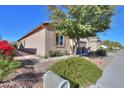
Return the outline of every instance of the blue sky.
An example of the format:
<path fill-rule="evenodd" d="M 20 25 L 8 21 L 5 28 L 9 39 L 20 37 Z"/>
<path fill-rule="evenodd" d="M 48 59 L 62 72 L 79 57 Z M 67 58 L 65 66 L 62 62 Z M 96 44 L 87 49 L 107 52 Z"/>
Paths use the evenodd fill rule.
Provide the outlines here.
<path fill-rule="evenodd" d="M 3 39 L 14 41 L 18 40 L 21 37 L 32 30 L 33 29 L 44 22 L 49 21 L 48 15 L 49 17 L 49 12 L 47 6 L 39 6 L 33 5 L 35 6 L 0 6 L 0 34 L 2 35 Z M 124 6 L 118 6 L 115 10 L 115 15 L 112 17 L 111 28 L 106 31 L 105 33 L 101 34 L 99 34 L 100 38 L 103 40 L 107 39 L 120 42 L 124 45 Z"/>
<path fill-rule="evenodd" d="M 116 14 L 112 17 L 111 28 L 109 29 L 104 33 L 99 35 L 102 40 L 109 39 L 110 40 L 117 41 L 123 44 L 124 46 L 124 6 L 117 6 L 114 12 Z"/>

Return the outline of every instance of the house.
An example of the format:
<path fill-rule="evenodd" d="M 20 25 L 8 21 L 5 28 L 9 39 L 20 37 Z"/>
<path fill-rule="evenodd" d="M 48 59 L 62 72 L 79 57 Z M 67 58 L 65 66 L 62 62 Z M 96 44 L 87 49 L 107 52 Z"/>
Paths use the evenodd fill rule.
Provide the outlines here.
<path fill-rule="evenodd" d="M 102 45 L 100 46 L 104 49 L 107 49 L 108 47 L 104 45 Z"/>
<path fill-rule="evenodd" d="M 17 41 L 18 45 L 18 49 L 28 52 L 33 53 L 37 55 L 43 56 L 47 56 L 49 55 L 49 51 L 57 51 L 55 50 L 61 51 L 61 53 L 69 52 L 67 53 L 72 54 L 72 47 L 74 43 L 72 40 L 57 33 L 57 31 L 48 23 L 43 23 L 43 24 L 39 26 L 32 31 L 27 34 L 21 38 Z M 96 37 L 89 37 L 88 39 L 84 38 L 80 39 L 79 49 L 78 47 L 77 52 L 77 54 L 83 54 L 88 52 L 89 51 L 95 51 L 99 48 L 100 44 L 99 39 Z"/>
<path fill-rule="evenodd" d="M 122 48 L 118 47 L 112 47 L 113 50 L 120 50 Z"/>

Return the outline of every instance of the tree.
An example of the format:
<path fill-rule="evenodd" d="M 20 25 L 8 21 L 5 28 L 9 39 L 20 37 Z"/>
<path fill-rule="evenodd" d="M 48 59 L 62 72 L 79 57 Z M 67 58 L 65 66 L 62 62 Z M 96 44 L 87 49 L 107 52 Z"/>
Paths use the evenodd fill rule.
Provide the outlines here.
<path fill-rule="evenodd" d="M 114 6 L 85 6 L 87 5 L 82 6 L 76 5 L 72 5 L 74 6 L 48 6 L 51 12 L 50 18 L 52 22 L 52 26 L 56 28 L 58 32 L 66 37 L 67 37 L 73 40 L 74 43 L 73 48 L 73 54 L 76 55 L 76 51 L 78 46 L 79 46 L 80 38 L 86 38 L 92 36 L 97 36 L 95 35 L 99 32 L 103 32 L 109 28 L 110 28 L 111 16 L 112 18 Z"/>
<path fill-rule="evenodd" d="M 106 46 L 107 46 L 108 49 L 110 47 L 111 41 L 110 40 L 106 40 L 101 43 Z"/>
<path fill-rule="evenodd" d="M 113 41 L 107 40 L 106 40 L 101 43 L 106 46 L 107 46 L 108 49 L 113 49 L 111 48 L 117 47 L 122 48 L 123 46 L 121 43 Z"/>
<path fill-rule="evenodd" d="M 112 41 L 111 44 L 112 47 L 117 47 L 122 48 L 122 44 L 121 43 Z"/>

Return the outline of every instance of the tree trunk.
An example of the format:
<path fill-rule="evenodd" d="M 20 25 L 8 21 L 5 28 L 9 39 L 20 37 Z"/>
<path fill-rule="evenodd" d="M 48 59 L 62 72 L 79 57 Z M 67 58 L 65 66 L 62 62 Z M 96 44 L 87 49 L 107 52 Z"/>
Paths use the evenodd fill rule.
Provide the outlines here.
<path fill-rule="evenodd" d="M 77 50 L 77 46 L 74 47 L 74 51 L 73 55 L 76 56 Z"/>
<path fill-rule="evenodd" d="M 88 51 L 89 53 L 90 49 L 89 43 L 89 41 L 90 43 L 89 38 L 87 38 L 88 42 Z"/>
<path fill-rule="evenodd" d="M 75 43 L 73 47 L 73 55 L 75 56 L 77 52 L 77 50 L 79 43 L 79 39 L 77 39 L 73 42 Z"/>

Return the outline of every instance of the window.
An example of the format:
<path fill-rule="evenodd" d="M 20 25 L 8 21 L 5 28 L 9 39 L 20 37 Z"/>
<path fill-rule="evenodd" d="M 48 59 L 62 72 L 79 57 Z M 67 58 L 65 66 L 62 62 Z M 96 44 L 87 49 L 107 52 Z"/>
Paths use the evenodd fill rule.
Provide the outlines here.
<path fill-rule="evenodd" d="M 56 45 L 59 45 L 59 36 L 60 35 L 56 34 Z"/>
<path fill-rule="evenodd" d="M 60 45 L 63 45 L 64 40 L 62 35 L 61 37 L 60 35 Z"/>
<path fill-rule="evenodd" d="M 58 34 L 56 34 L 56 45 L 63 45 L 64 43 L 64 37 Z"/>

